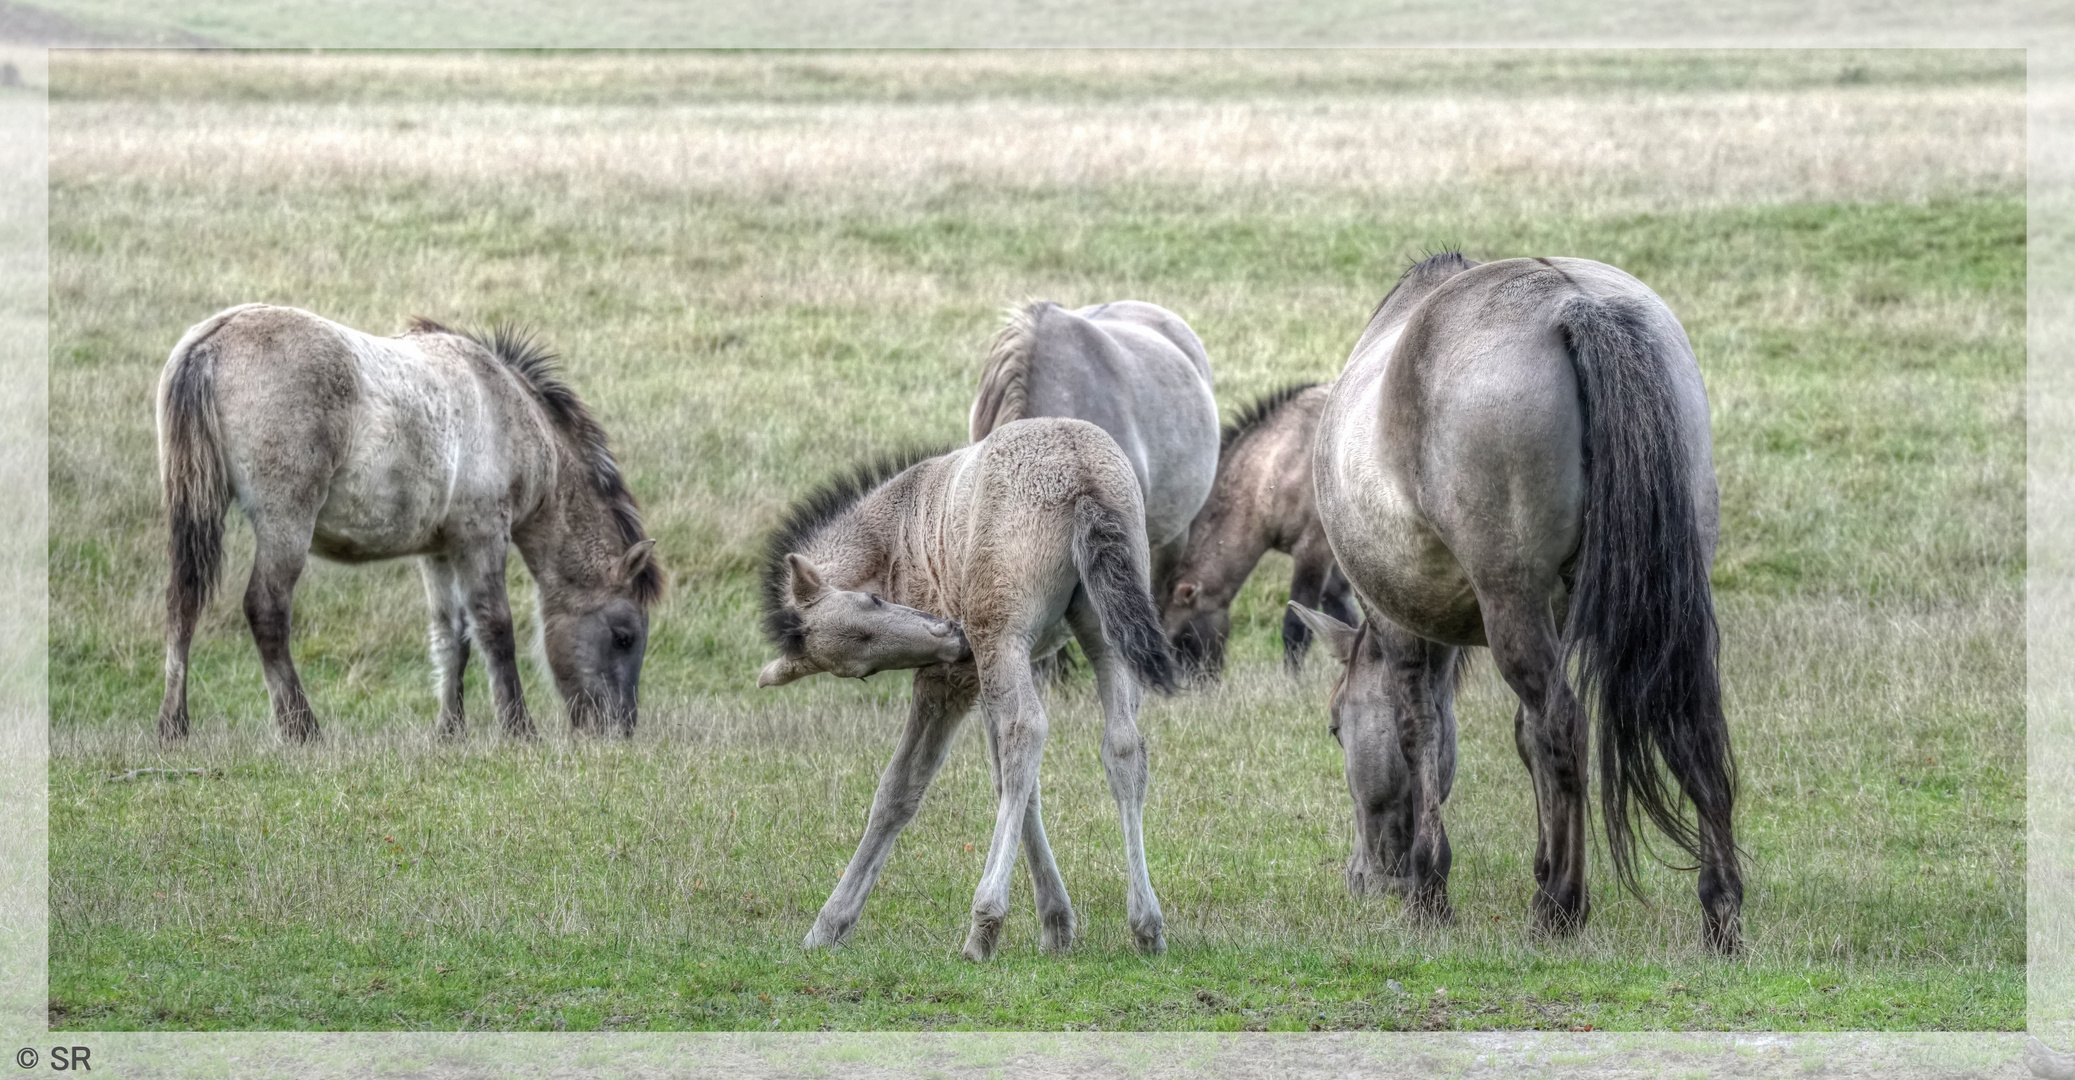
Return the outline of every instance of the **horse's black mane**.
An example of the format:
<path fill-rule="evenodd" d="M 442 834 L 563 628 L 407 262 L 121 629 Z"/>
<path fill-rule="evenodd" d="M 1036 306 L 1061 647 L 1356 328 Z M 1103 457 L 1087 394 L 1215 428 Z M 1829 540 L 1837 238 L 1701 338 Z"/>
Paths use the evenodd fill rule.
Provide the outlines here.
<path fill-rule="evenodd" d="M 790 581 L 785 557 L 805 547 L 822 529 L 883 484 L 922 461 L 947 453 L 949 448 L 909 448 L 880 457 L 822 484 L 795 502 L 767 538 L 761 575 L 762 627 L 767 637 L 788 657 L 798 658 L 804 652 L 804 628 L 797 612 L 787 607 L 785 593 Z"/>
<path fill-rule="evenodd" d="M 1287 385 L 1258 398 L 1241 409 L 1234 419 L 1222 428 L 1220 444 L 1221 452 L 1228 449 L 1241 438 L 1266 421 L 1284 406 L 1301 394 L 1319 384 L 1314 381 Z"/>
<path fill-rule="evenodd" d="M 1381 313 L 1395 295 L 1409 282 L 1421 282 L 1431 278 L 1443 280 L 1479 264 L 1469 259 L 1453 245 L 1426 254 L 1410 263 L 1390 291 L 1386 293 L 1372 312 L 1371 320 Z"/>
<path fill-rule="evenodd" d="M 499 359 L 526 385 L 557 427 L 571 436 L 583 452 L 592 486 L 606 506 L 622 543 L 628 547 L 646 538 L 638 505 L 625 484 L 604 432 L 570 386 L 561 378 L 559 357 L 530 331 L 513 323 L 499 322 L 486 331 L 454 330 L 430 319 L 415 316 L 410 322 L 408 333 L 445 333 L 473 340 Z M 630 586 L 634 599 L 645 608 L 660 596 L 663 582 L 661 570 L 655 559 L 648 559 Z"/>

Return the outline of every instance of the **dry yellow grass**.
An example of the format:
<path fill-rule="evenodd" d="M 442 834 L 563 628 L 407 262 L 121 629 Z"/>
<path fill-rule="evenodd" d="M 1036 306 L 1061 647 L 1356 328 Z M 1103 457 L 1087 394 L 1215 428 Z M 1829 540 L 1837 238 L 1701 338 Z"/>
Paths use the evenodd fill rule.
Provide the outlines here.
<path fill-rule="evenodd" d="M 951 102 L 541 106 L 492 102 L 337 104 L 68 102 L 53 150 L 53 173 L 62 180 L 125 180 L 207 186 L 330 185 L 415 180 L 444 184 L 552 184 L 588 192 L 623 185 L 761 196 L 923 199 L 959 184 L 1006 188 L 1168 186 L 1270 199 L 1319 192 L 1386 198 L 1449 192 L 1503 198 L 1522 210 L 1662 209 L 1785 200 L 1898 199 L 2022 186 L 2025 164 L 2022 95 L 2005 86 L 1920 89 L 1849 89 L 1581 99 L 1418 96 L 1199 100 L 1177 97 L 1115 103 L 983 99 Z"/>

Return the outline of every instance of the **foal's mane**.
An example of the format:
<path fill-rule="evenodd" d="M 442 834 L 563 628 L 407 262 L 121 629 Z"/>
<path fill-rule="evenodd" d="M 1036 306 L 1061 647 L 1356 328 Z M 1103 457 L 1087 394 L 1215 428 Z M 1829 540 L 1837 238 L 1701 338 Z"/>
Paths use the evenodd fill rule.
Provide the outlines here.
<path fill-rule="evenodd" d="M 590 484 L 605 506 L 623 545 L 630 547 L 646 538 L 639 509 L 609 448 L 607 436 L 574 391 L 560 376 L 560 358 L 529 330 L 511 323 L 497 323 L 487 331 L 457 331 L 420 315 L 410 320 L 408 334 L 442 333 L 463 337 L 481 346 L 497 358 L 524 384 L 555 426 L 573 439 L 584 455 Z M 657 560 L 650 558 L 629 585 L 635 602 L 646 608 L 661 595 L 663 580 Z"/>
<path fill-rule="evenodd" d="M 828 525 L 873 491 L 920 462 L 949 452 L 949 448 L 910 448 L 883 455 L 820 485 L 793 503 L 777 527 L 767 537 L 760 577 L 763 631 L 785 656 L 797 658 L 804 653 L 804 628 L 798 614 L 784 603 L 789 581 L 786 556 L 806 546 Z"/>
<path fill-rule="evenodd" d="M 1263 395 L 1242 408 L 1232 421 L 1224 426 L 1221 432 L 1220 447 L 1221 453 L 1274 415 L 1282 408 L 1301 394 L 1318 385 L 1315 381 L 1291 384 Z"/>

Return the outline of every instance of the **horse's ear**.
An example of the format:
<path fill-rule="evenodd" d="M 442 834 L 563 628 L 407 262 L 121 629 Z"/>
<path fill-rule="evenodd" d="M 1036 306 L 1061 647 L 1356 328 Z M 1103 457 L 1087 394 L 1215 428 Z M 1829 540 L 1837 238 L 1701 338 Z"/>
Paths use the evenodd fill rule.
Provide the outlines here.
<path fill-rule="evenodd" d="M 629 582 L 653 564 L 656 541 L 652 538 L 641 540 L 628 548 L 620 558 L 616 571 L 616 580 L 622 583 Z"/>
<path fill-rule="evenodd" d="M 1350 662 L 1358 635 L 1358 629 L 1324 613 L 1291 601 L 1286 607 L 1325 644 L 1343 666 Z"/>
<path fill-rule="evenodd" d="M 787 561 L 790 572 L 793 598 L 798 605 L 805 606 L 818 599 L 827 589 L 815 568 L 799 554 L 787 554 Z"/>
<path fill-rule="evenodd" d="M 782 657 L 773 661 L 764 667 L 757 678 L 757 685 L 760 689 L 780 686 L 817 672 L 819 669 L 803 658 Z"/>

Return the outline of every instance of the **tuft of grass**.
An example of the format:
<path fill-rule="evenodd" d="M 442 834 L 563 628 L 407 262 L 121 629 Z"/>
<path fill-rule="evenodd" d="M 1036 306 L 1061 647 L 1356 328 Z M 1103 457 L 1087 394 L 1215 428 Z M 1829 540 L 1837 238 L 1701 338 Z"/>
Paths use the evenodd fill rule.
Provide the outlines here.
<path fill-rule="evenodd" d="M 1671 64 L 1441 53 L 1369 67 L 1346 55 L 841 57 L 59 56 L 52 70 L 50 588 L 51 1022 L 71 1028 L 1570 1028 L 2005 1028 L 2023 1025 L 2022 523 L 2024 256 L 2021 83 L 1983 54 L 1879 53 L 1866 85 L 1825 82 L 1825 54 L 1708 54 L 1684 83 Z M 1351 829 L 1338 749 L 1325 733 L 1326 658 L 1295 683 L 1276 670 L 1289 560 L 1268 558 L 1236 603 L 1232 677 L 1216 690 L 1148 704 L 1154 782 L 1146 837 L 1174 951 L 1138 958 L 1122 923 L 1122 859 L 1085 686 L 1053 698 L 1046 822 L 1086 935 L 1068 958 L 1038 957 L 1025 888 L 1000 963 L 978 969 L 955 959 L 992 813 L 984 752 L 965 734 L 843 951 L 808 955 L 796 946 L 847 857 L 905 710 L 904 678 L 751 690 L 765 651 L 753 618 L 757 543 L 792 497 L 861 454 L 959 439 L 985 342 L 1007 300 L 1148 298 L 1181 312 L 1207 342 L 1226 409 L 1292 379 L 1333 377 L 1370 309 L 1414 253 L 1445 242 L 1480 258 L 1566 253 L 1615 263 L 1658 289 L 1688 328 L 1711 392 L 1724 524 L 1715 575 L 1729 711 L 1743 774 L 1750 955 L 1730 963 L 1701 955 L 1691 875 L 1653 868 L 1638 902 L 1597 873 L 1593 924 L 1575 940 L 1541 941 L 1527 933 L 1534 804 L 1510 740 L 1511 695 L 1482 663 L 1463 692 L 1461 774 L 1448 808 L 1458 925 L 1427 932 L 1340 884 Z M 234 597 L 208 609 L 192 660 L 196 739 L 175 751 L 154 745 L 164 575 L 150 399 L 166 351 L 189 323 L 248 299 L 290 303 L 380 333 L 415 312 L 467 324 L 514 318 L 542 331 L 609 432 L 675 583 L 654 619 L 641 729 L 631 743 L 509 745 L 486 734 L 486 693 L 472 673 L 473 741 L 436 745 L 421 589 L 409 565 L 312 566 L 297 594 L 295 653 L 329 736 L 320 748 L 279 747 Z M 230 592 L 250 559 L 250 531 L 233 516 Z M 1046 132 L 1128 150 L 1047 153 Z M 553 733 L 552 686 L 531 672 L 527 694 Z M 1725 162 L 1705 145 L 1765 147 Z"/>

